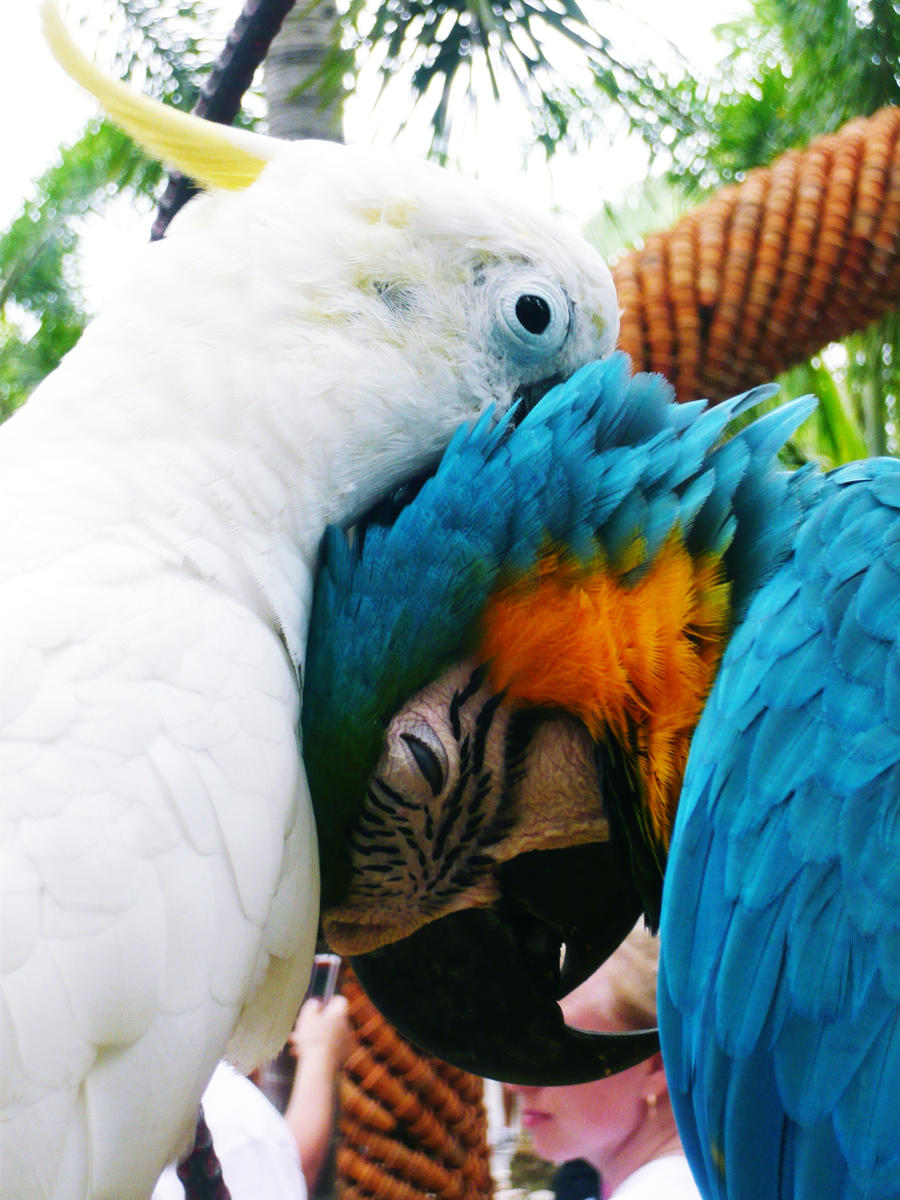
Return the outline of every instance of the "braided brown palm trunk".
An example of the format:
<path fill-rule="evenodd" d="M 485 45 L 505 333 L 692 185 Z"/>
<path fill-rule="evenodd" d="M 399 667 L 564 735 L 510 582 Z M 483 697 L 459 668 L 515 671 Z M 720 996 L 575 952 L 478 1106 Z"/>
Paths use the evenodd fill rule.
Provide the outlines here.
<path fill-rule="evenodd" d="M 346 1064 L 341 1089 L 340 1143 L 337 1154 L 338 1200 L 483 1200 L 493 1194 L 481 1080 L 419 1052 L 390 1026 L 370 1002 L 348 967 L 341 987 L 349 1002 L 356 1047 Z"/>
<path fill-rule="evenodd" d="M 787 152 L 768 167 L 752 171 L 744 183 L 723 189 L 668 230 L 648 236 L 645 245 L 616 262 L 613 272 L 623 313 L 620 346 L 631 355 L 636 369 L 658 371 L 669 377 L 682 401 L 703 396 L 716 401 L 802 362 L 825 345 L 858 330 L 900 305 L 900 109 L 887 108 L 866 119 L 854 119 L 835 134 L 818 138 L 805 149 Z"/>

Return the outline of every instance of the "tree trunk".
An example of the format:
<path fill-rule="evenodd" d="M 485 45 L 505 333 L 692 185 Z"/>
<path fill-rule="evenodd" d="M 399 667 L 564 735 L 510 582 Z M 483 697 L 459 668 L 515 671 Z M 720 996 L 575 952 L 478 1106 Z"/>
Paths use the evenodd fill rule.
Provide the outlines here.
<path fill-rule="evenodd" d="M 338 17 L 334 0 L 301 0 L 287 16 L 278 35 L 272 45 L 265 64 L 265 88 L 269 114 L 269 131 L 273 136 L 290 139 L 313 138 L 342 141 L 342 99 L 338 96 L 323 106 L 319 86 L 302 87 L 303 82 L 320 69 L 325 56 L 337 37 Z"/>

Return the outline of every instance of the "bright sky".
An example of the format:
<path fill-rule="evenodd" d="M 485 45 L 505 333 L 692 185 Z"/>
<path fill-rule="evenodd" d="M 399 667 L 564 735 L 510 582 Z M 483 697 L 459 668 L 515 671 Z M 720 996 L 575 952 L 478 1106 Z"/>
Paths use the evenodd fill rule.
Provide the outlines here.
<path fill-rule="evenodd" d="M 60 141 L 74 138 L 94 110 L 91 101 L 66 79 L 45 48 L 40 35 L 37 0 L 5 1 L 0 12 L 0 147 L 0 228 L 14 215 L 31 179 L 48 166 Z M 527 186 L 539 202 L 556 206 L 582 222 L 646 173 L 647 153 L 636 139 L 615 131 L 608 146 L 596 142 L 590 151 L 574 156 L 560 152 L 547 168 L 541 151 L 526 156 L 527 122 L 508 106 L 499 110 L 487 93 L 475 123 L 465 127 L 463 168 L 486 177 L 500 177 L 506 184 L 524 171 Z M 601 0 L 583 0 L 583 7 L 622 48 L 623 59 L 651 54 L 666 59 L 665 38 L 672 39 L 700 70 L 710 67 L 722 53 L 711 27 L 747 9 L 749 0 L 719 0 L 718 5 L 674 4 L 669 0 L 631 0 L 626 11 Z M 84 270 L 90 293 L 104 291 L 104 273 L 120 269 L 120 254 L 147 234 L 147 216 L 118 211 L 91 232 Z M 373 131 L 371 95 L 348 105 L 345 122 L 348 141 L 387 141 L 391 120 L 384 116 Z M 220 0 L 223 38 L 241 7 L 241 0 Z M 428 141 L 421 126 L 408 131 L 401 143 L 408 151 L 423 151 Z"/>

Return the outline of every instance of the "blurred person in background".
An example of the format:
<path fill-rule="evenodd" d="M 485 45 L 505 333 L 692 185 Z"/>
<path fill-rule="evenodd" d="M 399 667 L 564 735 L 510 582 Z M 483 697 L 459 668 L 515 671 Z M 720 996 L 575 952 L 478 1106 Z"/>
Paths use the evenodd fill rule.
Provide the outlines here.
<path fill-rule="evenodd" d="M 529 1131 L 536 1154 L 556 1164 L 580 1158 L 595 1168 L 600 1177 L 599 1200 L 701 1200 L 687 1163 L 676 1127 L 660 1053 L 627 1071 L 585 1084 L 557 1087 L 511 1087 L 519 1100 L 523 1128 Z M 587 980 L 560 1002 L 567 1025 L 594 1031 L 628 1031 L 656 1026 L 656 982 L 659 942 L 641 926 L 637 926 L 607 961 Z"/>
<path fill-rule="evenodd" d="M 354 1046 L 346 996 L 337 994 L 325 1002 L 316 998 L 308 999 L 302 1007 L 288 1044 L 298 1061 L 284 1117 L 297 1148 L 309 1197 L 314 1195 L 330 1150 L 336 1119 L 336 1080 Z"/>
<path fill-rule="evenodd" d="M 335 1083 L 353 1044 L 346 997 L 337 994 L 326 1002 L 316 998 L 304 1001 L 288 1044 L 298 1062 L 284 1116 L 253 1082 L 224 1062 L 219 1064 L 202 1098 L 204 1113 L 221 1166 L 223 1179 L 234 1200 L 305 1200 L 312 1195 L 329 1150 L 335 1115 Z M 185 1192 L 174 1166 L 166 1169 L 154 1190 L 152 1200 L 183 1200 Z"/>

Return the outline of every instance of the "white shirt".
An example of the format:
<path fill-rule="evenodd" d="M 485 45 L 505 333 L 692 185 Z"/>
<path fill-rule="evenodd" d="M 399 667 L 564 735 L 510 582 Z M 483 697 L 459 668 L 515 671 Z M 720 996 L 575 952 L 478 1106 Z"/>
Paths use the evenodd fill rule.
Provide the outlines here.
<path fill-rule="evenodd" d="M 652 1160 L 641 1167 L 622 1182 L 612 1195 L 609 1200 L 702 1200 L 685 1157 L 679 1154 L 665 1156 Z"/>
<path fill-rule="evenodd" d="M 203 1096 L 204 1113 L 222 1169 L 223 1178 L 234 1200 L 307 1200 L 307 1193 L 296 1144 L 283 1117 L 252 1082 L 224 1063 L 220 1062 Z M 164 1172 L 152 1194 L 152 1200 L 184 1200 L 184 1190 L 173 1166 Z"/>

